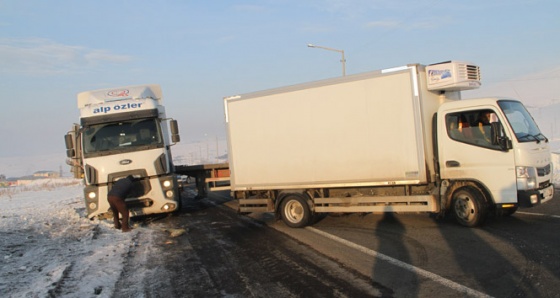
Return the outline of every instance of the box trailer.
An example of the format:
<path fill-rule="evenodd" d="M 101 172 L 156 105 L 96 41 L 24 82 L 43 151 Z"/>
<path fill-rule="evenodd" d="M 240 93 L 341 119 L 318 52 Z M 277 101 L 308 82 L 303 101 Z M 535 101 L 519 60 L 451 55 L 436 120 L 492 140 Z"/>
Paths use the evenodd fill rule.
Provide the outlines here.
<path fill-rule="evenodd" d="M 332 212 L 427 212 L 441 216 L 451 211 L 460 223 L 469 227 L 482 224 L 489 213 L 512 214 L 521 206 L 531 206 L 550 200 L 553 194 L 550 151 L 548 141 L 520 101 L 504 98 L 461 99 L 461 91 L 480 87 L 480 67 L 470 63 L 455 60 L 426 66 L 415 64 L 223 98 L 227 133 L 232 196 L 239 201 L 239 212 L 274 212 L 293 228 L 309 225 L 316 214 Z"/>

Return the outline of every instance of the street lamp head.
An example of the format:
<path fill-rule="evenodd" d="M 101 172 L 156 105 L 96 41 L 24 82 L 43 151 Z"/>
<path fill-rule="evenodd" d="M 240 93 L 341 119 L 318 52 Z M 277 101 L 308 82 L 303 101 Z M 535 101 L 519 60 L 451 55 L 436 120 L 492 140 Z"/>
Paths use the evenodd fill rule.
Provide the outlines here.
<path fill-rule="evenodd" d="M 313 48 L 317 48 L 326 50 L 333 51 L 341 53 L 342 57 L 342 59 L 340 60 L 342 63 L 342 74 L 344 77 L 346 72 L 345 69 L 345 64 L 346 60 L 344 54 L 344 50 L 342 50 L 326 47 L 322 46 L 318 46 L 311 44 L 307 44 L 308 47 Z"/>

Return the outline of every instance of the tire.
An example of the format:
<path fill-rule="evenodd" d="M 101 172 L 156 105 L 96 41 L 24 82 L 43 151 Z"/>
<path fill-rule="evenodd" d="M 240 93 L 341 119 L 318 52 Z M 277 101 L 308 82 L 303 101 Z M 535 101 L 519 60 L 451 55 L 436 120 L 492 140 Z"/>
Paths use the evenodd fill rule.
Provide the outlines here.
<path fill-rule="evenodd" d="M 308 225 L 312 217 L 310 209 L 307 203 L 305 198 L 301 195 L 297 194 L 291 194 L 286 197 L 283 200 L 280 207 L 281 218 L 287 226 L 294 228 L 302 228 Z"/>
<path fill-rule="evenodd" d="M 459 224 L 468 227 L 474 227 L 482 225 L 486 219 L 488 208 L 486 202 L 482 193 L 476 187 L 466 186 L 468 187 L 463 187 L 454 192 L 452 203 L 452 212 Z"/>

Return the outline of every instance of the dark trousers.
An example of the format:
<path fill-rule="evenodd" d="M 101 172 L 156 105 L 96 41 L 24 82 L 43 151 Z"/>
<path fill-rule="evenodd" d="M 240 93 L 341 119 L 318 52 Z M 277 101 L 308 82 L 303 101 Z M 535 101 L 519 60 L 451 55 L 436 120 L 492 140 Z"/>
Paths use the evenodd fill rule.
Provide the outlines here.
<path fill-rule="evenodd" d="M 129 211 L 127 207 L 124 199 L 116 196 L 109 196 L 108 201 L 114 217 L 114 222 L 115 228 L 120 229 L 125 232 L 130 230 L 129 223 Z M 121 214 L 122 220 L 122 226 L 119 220 L 119 213 Z"/>

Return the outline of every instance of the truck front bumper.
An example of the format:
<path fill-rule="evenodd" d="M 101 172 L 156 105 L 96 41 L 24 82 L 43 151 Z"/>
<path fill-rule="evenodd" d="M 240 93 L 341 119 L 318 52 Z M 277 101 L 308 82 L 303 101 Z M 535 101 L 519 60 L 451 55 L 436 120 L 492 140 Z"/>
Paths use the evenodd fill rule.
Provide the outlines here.
<path fill-rule="evenodd" d="M 531 207 L 551 200 L 554 194 L 554 186 L 555 185 L 551 184 L 546 187 L 536 190 L 528 190 L 518 191 L 518 201 L 520 207 Z"/>

